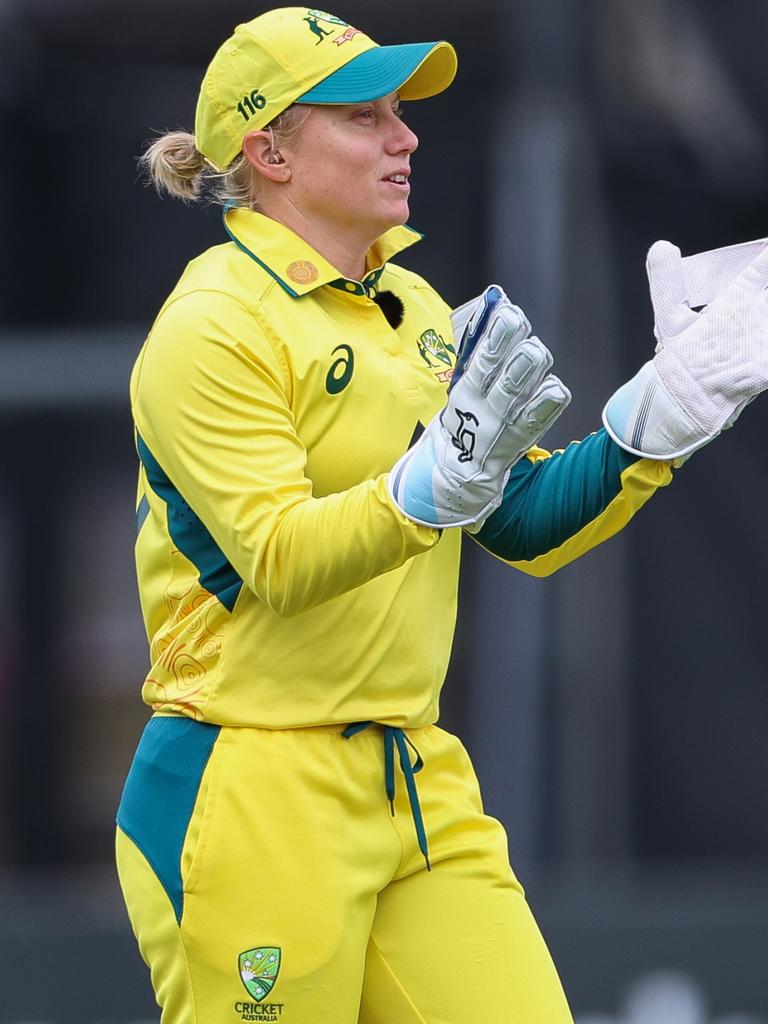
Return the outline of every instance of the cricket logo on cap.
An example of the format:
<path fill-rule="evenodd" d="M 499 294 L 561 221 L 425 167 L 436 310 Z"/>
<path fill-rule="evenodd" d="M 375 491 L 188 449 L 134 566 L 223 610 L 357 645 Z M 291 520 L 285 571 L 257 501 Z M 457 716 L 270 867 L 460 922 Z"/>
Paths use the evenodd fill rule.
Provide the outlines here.
<path fill-rule="evenodd" d="M 240 953 L 238 963 L 240 977 L 248 993 L 256 1000 L 260 1002 L 268 995 L 276 983 L 281 964 L 281 950 L 277 947 L 259 947 Z"/>
<path fill-rule="evenodd" d="M 315 45 L 318 45 L 333 34 L 333 30 L 325 29 L 320 23 L 320 21 L 346 29 L 342 34 L 333 40 L 336 45 L 340 45 L 351 39 L 360 32 L 338 17 L 318 9 L 308 9 L 307 14 L 303 19 L 308 25 L 311 32 L 318 37 Z"/>

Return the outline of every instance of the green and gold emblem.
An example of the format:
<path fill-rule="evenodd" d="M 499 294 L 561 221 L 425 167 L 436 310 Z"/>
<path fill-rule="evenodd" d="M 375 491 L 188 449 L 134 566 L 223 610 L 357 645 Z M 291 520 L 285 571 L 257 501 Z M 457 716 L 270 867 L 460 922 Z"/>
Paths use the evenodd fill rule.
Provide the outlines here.
<path fill-rule="evenodd" d="M 281 964 L 281 950 L 277 947 L 259 947 L 242 952 L 239 956 L 238 966 L 241 979 L 248 993 L 257 1001 L 262 1001 L 270 992 L 276 983 Z"/>
<path fill-rule="evenodd" d="M 419 352 L 429 367 L 439 367 L 440 363 L 452 368 L 456 359 L 456 351 L 454 345 L 447 343 L 435 330 L 430 328 L 421 334 L 417 343 Z"/>

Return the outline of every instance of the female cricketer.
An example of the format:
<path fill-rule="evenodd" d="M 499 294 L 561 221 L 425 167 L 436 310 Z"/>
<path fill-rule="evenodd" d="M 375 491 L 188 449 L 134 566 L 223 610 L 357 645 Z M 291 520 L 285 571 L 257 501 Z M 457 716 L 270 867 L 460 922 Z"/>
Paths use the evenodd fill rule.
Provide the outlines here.
<path fill-rule="evenodd" d="M 286 7 L 239 26 L 213 57 L 201 87 L 193 136 L 177 132 L 156 139 L 143 157 L 156 186 L 184 199 L 213 198 L 224 203 L 222 242 L 191 261 L 163 307 L 138 358 L 130 385 L 139 459 L 137 569 L 152 662 L 142 696 L 154 712 L 141 739 L 118 810 L 117 862 L 126 904 L 166 1024 L 226 1024 L 242 1020 L 308 1024 L 565 1024 L 572 1019 L 557 974 L 509 863 L 505 831 L 483 811 L 472 764 L 460 742 L 435 725 L 454 627 L 461 533 L 522 571 L 545 576 L 615 533 L 671 476 L 672 464 L 715 435 L 745 397 L 731 395 L 703 425 L 698 407 L 716 388 L 702 370 L 712 329 L 705 310 L 692 325 L 673 320 L 654 359 L 607 404 L 603 429 L 551 456 L 536 443 L 570 398 L 522 313 L 496 285 L 453 312 L 424 280 L 390 261 L 421 237 L 406 225 L 414 136 L 401 117 L 400 102 L 430 97 L 449 86 L 457 67 L 454 49 L 444 41 L 383 47 L 332 14 Z M 745 279 L 722 294 L 752 313 L 765 298 Z M 665 249 L 659 304 L 675 306 L 668 285 L 678 265 Z M 685 388 L 675 370 L 688 357 Z"/>

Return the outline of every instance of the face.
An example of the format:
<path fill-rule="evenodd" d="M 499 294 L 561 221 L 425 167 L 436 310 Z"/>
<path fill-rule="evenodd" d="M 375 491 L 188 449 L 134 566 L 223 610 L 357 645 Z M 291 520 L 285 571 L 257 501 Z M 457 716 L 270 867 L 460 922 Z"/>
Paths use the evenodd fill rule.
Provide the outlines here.
<path fill-rule="evenodd" d="M 418 144 L 418 139 L 402 120 L 397 94 L 379 100 L 353 105 L 313 107 L 287 158 L 292 172 L 286 196 L 301 215 L 321 230 L 348 238 L 359 236 L 367 245 L 391 227 L 405 223 L 408 218 L 410 159 Z"/>

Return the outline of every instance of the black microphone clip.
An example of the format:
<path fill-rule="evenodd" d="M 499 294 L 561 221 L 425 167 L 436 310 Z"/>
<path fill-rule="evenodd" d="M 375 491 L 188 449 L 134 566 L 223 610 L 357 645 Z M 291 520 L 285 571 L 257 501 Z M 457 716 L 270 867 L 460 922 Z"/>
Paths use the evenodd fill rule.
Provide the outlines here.
<path fill-rule="evenodd" d="M 404 305 L 401 299 L 391 291 L 380 291 L 373 296 L 373 300 L 380 308 L 390 327 L 397 329 L 403 321 L 404 317 Z"/>

